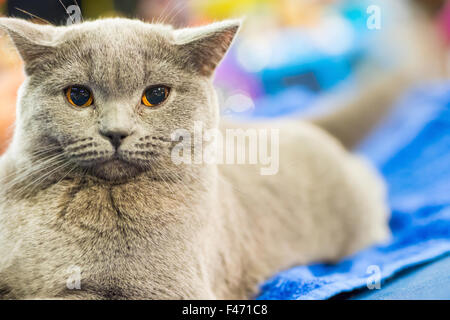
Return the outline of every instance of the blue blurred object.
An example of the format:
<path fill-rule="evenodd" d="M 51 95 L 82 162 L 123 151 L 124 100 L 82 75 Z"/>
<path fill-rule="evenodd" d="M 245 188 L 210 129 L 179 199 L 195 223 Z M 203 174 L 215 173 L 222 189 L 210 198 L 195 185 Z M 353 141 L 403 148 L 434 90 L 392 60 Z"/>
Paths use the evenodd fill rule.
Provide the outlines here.
<path fill-rule="evenodd" d="M 296 87 L 303 87 L 315 92 L 325 91 L 333 87 L 341 81 L 347 78 L 352 72 L 357 62 L 362 60 L 366 48 L 362 48 L 355 40 L 356 30 L 352 28 L 352 24 L 342 18 L 338 20 L 345 26 L 339 36 L 336 35 L 336 40 L 342 43 L 346 37 L 348 42 L 342 46 L 338 52 L 327 52 L 326 49 L 336 48 L 338 44 L 331 44 L 327 43 L 328 48 L 321 48 L 320 44 L 310 43 L 317 37 L 312 37 L 301 30 L 283 30 L 273 47 L 272 57 L 272 63 L 254 75 L 260 79 L 266 94 L 275 94 L 287 88 Z"/>
<path fill-rule="evenodd" d="M 392 211 L 390 226 L 394 236 L 389 244 L 379 245 L 365 250 L 334 265 L 322 264 L 295 267 L 279 273 L 263 284 L 258 299 L 327 299 L 340 293 L 366 287 L 368 277 L 372 275 L 368 270 L 370 266 L 379 266 L 382 281 L 392 277 L 398 272 L 431 260 L 450 252 L 450 83 L 427 85 L 408 94 L 400 103 L 388 120 L 369 137 L 359 149 L 360 153 L 364 154 L 374 162 L 383 174 L 389 187 L 389 200 Z M 450 299 L 450 288 L 440 288 L 445 298 Z"/>

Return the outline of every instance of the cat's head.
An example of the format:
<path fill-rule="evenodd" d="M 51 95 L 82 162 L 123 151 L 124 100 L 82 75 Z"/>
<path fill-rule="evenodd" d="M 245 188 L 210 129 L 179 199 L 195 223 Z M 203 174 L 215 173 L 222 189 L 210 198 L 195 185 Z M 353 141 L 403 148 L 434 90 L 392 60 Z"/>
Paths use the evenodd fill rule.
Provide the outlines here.
<path fill-rule="evenodd" d="M 137 20 L 119 19 L 105 19 L 64 27 L 33 24 L 20 19 L 0 18 L 0 29 L 6 30 L 24 61 L 27 78 L 20 91 L 18 104 L 16 129 L 12 145 L 15 149 L 26 148 L 32 152 L 47 149 L 62 153 L 68 161 L 98 177 L 110 180 L 133 176 L 155 165 L 170 163 L 171 133 L 181 128 L 193 131 L 194 121 L 202 121 L 206 129 L 217 127 L 219 110 L 211 79 L 215 69 L 228 49 L 239 27 L 240 21 L 226 21 L 202 27 L 174 30 L 168 26 L 148 24 Z"/>

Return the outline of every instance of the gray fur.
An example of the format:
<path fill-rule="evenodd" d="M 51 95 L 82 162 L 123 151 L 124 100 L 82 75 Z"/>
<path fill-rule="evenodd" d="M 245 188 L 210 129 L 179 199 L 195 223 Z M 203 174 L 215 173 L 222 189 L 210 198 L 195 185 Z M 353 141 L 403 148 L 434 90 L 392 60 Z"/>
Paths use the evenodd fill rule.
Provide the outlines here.
<path fill-rule="evenodd" d="M 219 127 L 219 110 L 212 82 L 213 71 L 225 53 L 239 27 L 239 21 L 230 21 L 193 29 L 173 30 L 169 27 L 124 19 L 105 19 L 67 27 L 38 26 L 16 19 L 0 18 L 0 27 L 6 30 L 15 43 L 25 62 L 27 78 L 19 93 L 17 124 L 12 144 L 0 160 L 0 293 L 6 298 L 118 299 L 203 299 L 250 298 L 256 293 L 257 284 L 276 272 L 294 265 L 317 261 L 334 261 L 385 238 L 388 234 L 383 182 L 365 161 L 350 154 L 333 138 L 320 129 L 300 121 L 286 121 L 248 125 L 280 128 L 280 172 L 273 176 L 261 176 L 257 167 L 248 165 L 174 165 L 170 158 L 170 134 L 177 128 L 193 129 L 194 121 L 203 121 L 206 129 Z M 94 107 L 75 109 L 64 98 L 63 89 L 70 84 L 84 84 L 92 88 L 95 98 Z M 149 109 L 139 105 L 143 89 L 154 84 L 165 84 L 173 88 L 168 99 L 161 107 Z M 119 150 L 122 161 L 109 161 L 114 152 L 111 143 L 101 135 L 102 131 L 124 132 L 128 135 Z M 66 285 L 71 265 L 81 268 L 81 290 L 69 290 Z"/>

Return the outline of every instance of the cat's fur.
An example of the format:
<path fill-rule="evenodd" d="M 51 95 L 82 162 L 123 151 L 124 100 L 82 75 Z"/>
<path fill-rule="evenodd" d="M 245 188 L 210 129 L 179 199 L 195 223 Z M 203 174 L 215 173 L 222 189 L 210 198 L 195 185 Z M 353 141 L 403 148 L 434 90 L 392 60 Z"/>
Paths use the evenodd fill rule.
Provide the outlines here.
<path fill-rule="evenodd" d="M 15 134 L 9 149 L 0 159 L 0 295 L 4 298 L 184 299 L 249 298 L 255 294 L 259 283 L 279 270 L 314 261 L 333 261 L 386 238 L 388 233 L 384 183 L 365 161 L 350 153 L 334 138 L 317 127 L 299 120 L 287 120 L 246 125 L 251 127 L 280 128 L 280 169 L 277 175 L 262 176 L 257 165 L 174 165 L 170 158 L 170 134 L 177 128 L 193 129 L 194 121 L 202 121 L 206 129 L 219 127 L 219 108 L 211 80 L 214 69 L 221 60 L 239 27 L 239 21 L 230 21 L 192 29 L 173 30 L 168 27 L 124 19 L 105 19 L 68 27 L 38 26 L 21 20 L 0 18 L 0 26 L 8 32 L 24 60 L 27 78 L 20 90 Z M 63 89 L 70 84 L 85 84 L 94 90 L 95 106 L 80 110 L 70 106 L 64 98 Z M 146 109 L 140 105 L 140 97 L 146 86 L 163 83 L 173 88 L 167 102 L 158 108 Z M 111 143 L 99 133 L 105 131 L 127 134 L 120 148 L 120 156 L 129 161 L 100 162 L 111 157 L 114 151 Z M 81 290 L 69 290 L 66 285 L 74 267 L 81 269 Z"/>

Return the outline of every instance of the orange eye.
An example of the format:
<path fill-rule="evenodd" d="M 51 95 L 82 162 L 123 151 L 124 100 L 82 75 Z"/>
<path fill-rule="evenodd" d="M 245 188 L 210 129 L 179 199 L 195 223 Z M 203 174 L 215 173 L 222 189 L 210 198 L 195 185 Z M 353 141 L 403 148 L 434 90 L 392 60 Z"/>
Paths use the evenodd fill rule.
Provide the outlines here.
<path fill-rule="evenodd" d="M 82 108 L 90 106 L 93 102 L 93 96 L 90 90 L 86 87 L 77 85 L 74 85 L 67 88 L 65 94 L 68 101 L 70 103 L 74 106 Z"/>
<path fill-rule="evenodd" d="M 166 100 L 169 94 L 170 90 L 168 87 L 161 85 L 157 85 L 159 86 L 154 86 L 147 89 L 144 93 L 142 97 L 142 104 L 143 104 L 148 107 L 154 107 L 160 104 Z"/>

